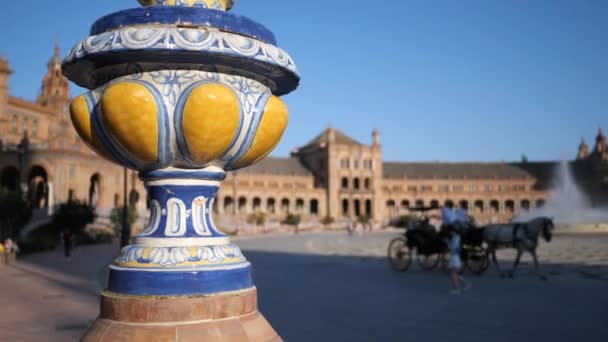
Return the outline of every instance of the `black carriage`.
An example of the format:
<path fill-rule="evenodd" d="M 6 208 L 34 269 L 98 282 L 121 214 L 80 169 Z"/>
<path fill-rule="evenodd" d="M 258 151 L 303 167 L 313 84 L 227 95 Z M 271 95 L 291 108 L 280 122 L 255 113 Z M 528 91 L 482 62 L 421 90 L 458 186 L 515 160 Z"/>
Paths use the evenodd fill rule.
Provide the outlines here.
<path fill-rule="evenodd" d="M 404 234 L 391 240 L 388 249 L 388 257 L 389 265 L 396 271 L 406 271 L 409 267 L 414 256 L 418 264 L 422 269 L 429 270 L 436 268 L 441 263 L 445 268 L 448 258 L 448 248 L 441 233 L 454 228 L 444 224 L 439 229 L 430 223 L 429 212 L 441 210 L 441 207 L 417 207 L 409 209 L 411 213 L 417 214 L 417 217 L 408 216 L 407 219 L 402 219 L 392 224 L 399 227 L 405 228 Z M 461 258 L 467 269 L 476 274 L 481 274 L 488 268 L 489 262 L 485 248 L 483 244 L 482 230 L 469 223 L 469 227 L 462 227 L 458 230 L 462 238 Z"/>

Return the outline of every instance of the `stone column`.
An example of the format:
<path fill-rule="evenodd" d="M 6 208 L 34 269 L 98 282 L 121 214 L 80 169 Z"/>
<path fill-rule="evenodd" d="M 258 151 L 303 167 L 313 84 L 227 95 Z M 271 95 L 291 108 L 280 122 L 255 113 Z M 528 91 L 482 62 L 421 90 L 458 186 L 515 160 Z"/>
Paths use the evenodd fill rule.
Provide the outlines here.
<path fill-rule="evenodd" d="M 229 171 L 245 167 L 261 160 L 277 145 L 287 125 L 288 113 L 286 105 L 277 97 L 295 90 L 299 82 L 299 75 L 294 63 L 286 52 L 277 47 L 274 35 L 263 26 L 245 17 L 229 14 L 233 0 L 139 0 L 143 7 L 126 10 L 105 16 L 93 24 L 90 37 L 77 44 L 63 62 L 63 72 L 70 80 L 90 91 L 74 99 L 70 108 L 73 123 L 81 138 L 100 155 L 117 164 L 138 171 L 151 199 L 151 218 L 143 233 L 135 237 L 133 245 L 125 247 L 110 266 L 107 288 L 101 293 L 101 314 L 82 341 L 277 341 L 281 339 L 257 309 L 257 297 L 251 274 L 251 265 L 230 238 L 215 226 L 212 216 L 212 207 L 221 183 Z M 234 196 L 234 205 L 238 206 L 238 197 Z"/>
<path fill-rule="evenodd" d="M 48 188 L 48 209 L 47 213 L 49 216 L 53 214 L 54 204 L 55 206 L 54 195 L 54 187 L 52 182 L 48 182 L 47 184 Z"/>

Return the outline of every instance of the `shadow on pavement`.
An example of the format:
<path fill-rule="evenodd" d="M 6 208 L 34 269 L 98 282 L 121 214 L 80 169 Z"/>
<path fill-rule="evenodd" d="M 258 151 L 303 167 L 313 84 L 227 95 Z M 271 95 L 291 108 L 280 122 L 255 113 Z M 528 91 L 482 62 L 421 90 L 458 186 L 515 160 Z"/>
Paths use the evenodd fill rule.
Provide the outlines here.
<path fill-rule="evenodd" d="M 413 263 L 408 271 L 400 274 L 389 269 L 385 258 L 371 257 L 327 256 L 252 251 L 246 252 L 247 258 L 253 263 L 255 284 L 259 289 L 260 310 L 286 341 L 403 341 L 422 338 L 426 341 L 464 340 L 471 341 L 561 341 L 584 337 L 588 341 L 605 341 L 608 336 L 608 328 L 601 322 L 608 313 L 608 282 L 594 280 L 605 278 L 595 277 L 591 280 L 583 274 L 608 275 L 608 266 L 544 264 L 543 268 L 549 276 L 549 281 L 541 281 L 532 274 L 529 263 L 522 264 L 514 279 L 503 279 L 492 269 L 482 276 L 465 275 L 473 284 L 473 288 L 459 297 L 450 295 L 447 275 L 440 270 L 422 271 Z"/>
<path fill-rule="evenodd" d="M 245 255 L 252 262 L 254 279 L 259 291 L 259 308 L 285 341 L 402 341 L 423 339 L 427 341 L 463 340 L 472 341 L 562 341 L 567 340 L 608 341 L 608 326 L 604 323 L 608 313 L 607 279 L 608 267 L 602 266 L 543 264 L 543 268 L 549 276 L 549 281 L 541 281 L 531 274 L 529 263 L 524 263 L 514 279 L 501 279 L 495 270 L 490 270 L 482 277 L 466 275 L 473 283 L 473 288 L 459 297 L 450 295 L 448 277 L 443 271 L 421 271 L 414 262 L 407 272 L 400 273 L 390 270 L 385 258 L 302 254 L 244 250 Z M 71 261 L 64 260 L 60 252 L 29 256 L 20 261 L 24 267 L 18 266 L 26 272 L 54 281 L 68 290 L 90 295 L 98 294 L 96 286 L 107 265 L 118 252 L 118 246 L 102 245 L 77 249 Z M 76 328 L 65 325 L 66 329 Z"/>

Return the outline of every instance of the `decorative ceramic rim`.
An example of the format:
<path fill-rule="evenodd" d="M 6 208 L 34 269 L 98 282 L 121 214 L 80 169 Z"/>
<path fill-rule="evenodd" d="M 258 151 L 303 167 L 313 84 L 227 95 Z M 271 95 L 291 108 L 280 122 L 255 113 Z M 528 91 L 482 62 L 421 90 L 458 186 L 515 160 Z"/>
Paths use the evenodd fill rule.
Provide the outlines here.
<path fill-rule="evenodd" d="M 270 44 L 277 45 L 276 38 L 272 32 L 261 24 L 241 15 L 199 7 L 165 6 L 154 6 L 152 7 L 142 7 L 124 10 L 113 13 L 100 18 L 93 24 L 90 31 L 90 35 L 98 35 L 108 31 L 119 29 L 130 26 L 154 25 L 190 26 L 211 27 L 261 40 Z"/>
<path fill-rule="evenodd" d="M 163 247 L 131 245 L 123 248 L 119 257 L 114 261 L 114 265 L 121 267 L 136 268 L 178 268 L 209 267 L 226 266 L 246 262 L 246 260 L 239 248 L 233 244 L 225 244 L 223 245 L 187 247 Z"/>
<path fill-rule="evenodd" d="M 164 6 L 166 1 L 164 0 L 155 0 L 156 4 L 146 4 L 141 2 L 143 1 L 139 1 L 142 6 Z M 234 0 L 225 0 L 226 11 L 230 10 L 234 5 Z M 177 4 L 170 6 L 180 6 L 179 1 L 180 3 L 180 0 L 176 0 Z M 194 7 L 192 6 L 183 4 L 184 5 L 180 5 L 183 6 Z M 160 4 L 157 2 L 161 2 Z"/>
<path fill-rule="evenodd" d="M 158 63 L 166 63 L 166 52 L 176 56 L 180 54 L 191 56 L 193 64 L 205 64 L 205 57 L 215 58 L 213 64 L 222 65 L 222 61 L 216 57 L 224 57 L 241 58 L 251 60 L 256 64 L 269 65 L 276 68 L 268 70 L 266 75 L 261 75 L 275 81 L 282 94 L 289 92 L 297 87 L 300 77 L 297 67 L 287 52 L 273 45 L 254 39 L 209 28 L 198 28 L 132 27 L 104 33 L 86 38 L 71 49 L 63 63 L 64 74 L 78 85 L 90 88 L 94 87 L 90 79 L 90 74 L 80 72 L 76 75 L 70 69 L 80 62 L 89 63 L 83 60 L 103 54 L 107 60 L 109 54 L 146 52 L 146 58 L 156 58 L 155 52 L 161 54 L 158 58 Z M 255 68 L 255 65 L 248 65 L 242 62 L 242 69 Z M 134 62 L 143 59 L 141 55 L 132 56 Z"/>

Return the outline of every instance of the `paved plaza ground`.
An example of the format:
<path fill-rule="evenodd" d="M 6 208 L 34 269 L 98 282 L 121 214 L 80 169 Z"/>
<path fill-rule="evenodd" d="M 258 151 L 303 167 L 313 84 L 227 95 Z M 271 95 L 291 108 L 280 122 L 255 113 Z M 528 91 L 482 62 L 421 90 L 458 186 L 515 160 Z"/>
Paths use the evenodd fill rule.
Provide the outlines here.
<path fill-rule="evenodd" d="M 398 234 L 393 231 L 351 236 L 341 232 L 243 238 L 236 240 L 254 266 L 254 278 L 259 291 L 260 309 L 285 341 L 449 341 L 608 341 L 608 235 L 558 235 L 550 244 L 542 244 L 540 255 L 548 281 L 539 280 L 531 274 L 529 264 L 524 265 L 513 279 L 501 279 L 493 268 L 481 277 L 468 276 L 473 282 L 473 289 L 460 296 L 450 296 L 447 275 L 439 271 L 420 271 L 415 264 L 406 273 L 395 273 L 387 267 L 385 252 L 389 240 Z M 115 244 L 77 248 L 71 261 L 63 259 L 60 251 L 26 257 L 13 267 L 0 269 L 0 341 L 76 341 L 98 313 L 98 293 L 105 277 L 105 267 L 119 250 Z M 500 259 L 511 262 L 513 253 L 500 253 Z"/>

